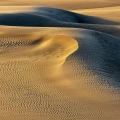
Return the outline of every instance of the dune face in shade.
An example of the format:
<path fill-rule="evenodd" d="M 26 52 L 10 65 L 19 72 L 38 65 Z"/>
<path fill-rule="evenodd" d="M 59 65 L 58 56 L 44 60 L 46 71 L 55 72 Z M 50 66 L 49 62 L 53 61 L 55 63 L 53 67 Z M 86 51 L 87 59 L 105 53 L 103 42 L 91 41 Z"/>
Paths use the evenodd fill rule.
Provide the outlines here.
<path fill-rule="evenodd" d="M 63 6 L 61 1 L 61 7 L 68 9 L 69 8 L 75 8 L 74 5 L 81 2 L 82 6 L 80 9 L 87 3 L 86 8 L 90 8 L 91 10 L 75 10 L 76 13 L 56 8 L 32 6 L 28 7 L 24 6 L 20 7 L 16 6 L 4 7 L 0 7 L 0 43 L 0 120 L 83 120 L 120 120 L 120 115 L 119 113 L 120 109 L 120 49 L 119 26 L 119 17 L 117 12 L 112 19 L 110 14 L 119 11 L 119 7 L 115 7 L 116 3 L 119 6 L 118 1 L 113 1 L 108 4 L 108 0 L 103 1 L 91 0 L 88 2 L 81 0 L 74 1 L 70 0 L 70 3 Z M 97 6 L 102 7 L 106 6 L 116 8 L 114 12 L 106 8 L 106 12 L 102 13 L 97 16 L 94 10 Z M 51 6 L 56 6 L 56 3 L 51 3 Z M 41 2 L 36 0 L 34 3 Z M 103 11 L 104 11 L 104 8 L 99 8 Z M 86 14 L 86 15 L 80 13 L 80 11 Z M 23 2 L 22 0 L 17 3 Z M 99 9 L 96 10 L 100 13 Z M 6 2 L 2 2 L 3 5 Z M 65 1 L 67 4 L 68 0 Z M 99 3 L 101 4 L 94 4 Z M 87 16 L 92 15 L 94 16 Z"/>
<path fill-rule="evenodd" d="M 12 7 L 8 7 L 9 12 L 10 13 L 5 13 L 7 12 L 3 10 L 6 9 L 3 7 L 4 9 L 0 10 L 0 25 L 16 26 L 37 27 L 60 27 L 77 28 L 81 28 L 94 30 L 102 32 L 113 35 L 117 37 L 120 37 L 119 27 L 120 23 L 118 20 L 119 18 L 119 13 L 118 15 L 119 9 L 114 9 L 114 12 L 110 11 L 107 11 L 106 13 L 108 17 L 105 17 L 101 18 L 102 15 L 99 14 L 98 17 L 94 16 L 94 12 L 88 12 L 88 15 L 80 14 L 60 9 L 47 7 L 17 7 L 17 10 L 14 6 L 11 8 Z M 110 16 L 109 18 L 109 14 L 113 14 L 114 13 L 118 13 L 111 18 Z M 10 10 L 9 10 L 10 8 L 12 9 Z M 79 12 L 79 11 L 80 10 L 76 11 Z M 90 15 L 93 14 L 93 16 Z M 117 7 L 112 7 L 115 8 Z M 22 9 L 23 11 L 20 10 Z M 104 12 L 104 9 L 103 10 Z M 84 14 L 84 11 L 83 12 Z M 104 17 L 104 14 L 103 15 Z M 12 22 L 13 21 L 15 22 Z"/>

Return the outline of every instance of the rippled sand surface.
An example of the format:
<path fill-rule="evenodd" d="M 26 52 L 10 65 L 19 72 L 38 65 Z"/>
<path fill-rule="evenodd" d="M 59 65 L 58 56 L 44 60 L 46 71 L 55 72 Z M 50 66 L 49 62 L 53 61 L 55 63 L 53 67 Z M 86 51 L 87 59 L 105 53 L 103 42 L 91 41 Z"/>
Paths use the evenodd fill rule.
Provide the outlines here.
<path fill-rule="evenodd" d="M 19 6 L 1 6 L 0 11 L 0 120 L 83 120 L 120 120 L 120 42 L 120 35 L 119 6 L 119 0 L 115 2 L 106 2 L 109 0 L 105 0 L 104 5 L 101 1 L 98 5 L 102 8 L 95 8 L 94 4 L 89 6 L 86 2 L 80 1 L 82 5 L 86 4 L 87 7 L 81 8 L 83 7 L 76 8 L 72 6 L 74 2 L 71 0 L 69 3 L 70 10 L 66 4 L 66 6 L 59 4 L 66 10 L 48 7 Z M 51 0 L 51 6 L 54 7 L 59 5 Z M 1 5 L 7 5 L 4 1 Z M 112 17 L 111 13 L 117 13 Z M 91 3 L 96 2 L 95 0 L 91 0 Z M 39 6 L 44 3 L 39 2 Z M 37 0 L 34 4 L 38 2 Z M 114 10 L 109 10 L 109 8 Z"/>

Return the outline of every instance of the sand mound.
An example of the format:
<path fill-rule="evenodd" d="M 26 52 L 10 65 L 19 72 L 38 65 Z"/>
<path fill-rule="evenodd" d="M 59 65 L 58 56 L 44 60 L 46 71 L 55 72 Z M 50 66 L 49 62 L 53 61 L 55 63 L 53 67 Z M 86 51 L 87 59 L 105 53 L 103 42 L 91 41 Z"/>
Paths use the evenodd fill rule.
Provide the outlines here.
<path fill-rule="evenodd" d="M 117 35 L 118 37 L 119 31 L 115 34 L 118 28 L 119 29 L 119 22 L 110 21 L 71 12 L 59 9 L 44 7 L 30 7 L 29 12 L 25 6 L 23 11 L 18 13 L 13 11 L 8 14 L 3 12 L 0 15 L 0 81 L 1 89 L 0 116 L 1 120 L 75 120 L 79 120 L 83 119 L 86 120 L 107 120 L 105 119 L 114 120 L 119 120 L 120 116 L 119 112 L 120 110 L 120 72 L 120 39 L 111 35 Z M 104 33 L 112 33 L 110 35 Z"/>
<path fill-rule="evenodd" d="M 74 13 L 67 11 L 59 9 L 52 8 L 46 7 L 36 7 L 38 8 L 33 8 L 35 9 L 34 12 L 22 13 L 2 14 L 4 13 L 0 14 L 1 17 L 0 22 L 1 25 L 5 25 L 20 26 L 42 26 L 40 25 L 46 26 L 46 24 L 53 24 L 50 26 L 54 26 L 55 22 L 56 22 L 57 25 L 59 22 L 63 22 L 65 25 L 65 22 L 70 23 L 82 23 L 95 24 L 99 24 L 116 25 L 120 24 L 118 21 L 118 23 L 113 21 L 105 20 L 98 18 L 90 16 L 81 15 L 76 13 Z M 10 21 L 13 21 L 14 19 L 14 23 Z M 9 18 L 9 22 L 8 20 Z M 65 27 L 64 25 L 63 27 Z M 49 23 L 46 23 L 47 22 Z"/>
<path fill-rule="evenodd" d="M 32 11 L 27 12 L 17 13 L 8 13 L 10 14 L 4 13 L 2 12 L 0 15 L 0 25 L 18 26 L 26 26 L 43 27 L 64 27 L 81 28 L 90 29 L 103 32 L 114 35 L 115 36 L 119 37 L 119 27 L 118 29 L 117 25 L 120 25 L 120 23 L 119 22 L 111 21 L 95 17 L 91 16 L 84 15 L 71 12 L 59 9 L 52 8 L 46 7 L 27 7 L 26 9 L 28 8 Z M 12 9 L 15 8 L 14 6 Z M 20 7 L 17 8 L 20 9 Z M 110 30 L 111 28 L 112 32 Z M 13 21 L 15 22 L 12 22 Z"/>
<path fill-rule="evenodd" d="M 14 59 L 15 60 L 19 60 L 23 59 L 24 60 L 28 59 L 40 60 L 44 63 L 45 62 L 56 60 L 54 61 L 59 60 L 64 62 L 67 56 L 77 49 L 77 42 L 73 39 L 69 37 L 61 35 L 48 35 L 44 36 L 33 34 L 29 35 L 23 34 L 13 34 L 13 35 L 9 33 L 3 33 L 5 34 L 1 34 L 1 38 L 0 43 L 1 44 L 0 51 L 0 60 L 7 61 Z M 64 40 L 64 43 L 61 41 Z M 23 38 L 20 37 L 23 36 Z"/>

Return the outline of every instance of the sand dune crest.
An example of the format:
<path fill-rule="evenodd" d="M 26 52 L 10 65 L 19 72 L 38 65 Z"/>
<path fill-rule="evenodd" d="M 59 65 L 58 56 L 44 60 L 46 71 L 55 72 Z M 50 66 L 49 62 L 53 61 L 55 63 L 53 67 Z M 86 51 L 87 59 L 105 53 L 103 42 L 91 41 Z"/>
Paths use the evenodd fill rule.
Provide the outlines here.
<path fill-rule="evenodd" d="M 54 35 L 40 36 L 33 37 L 35 36 L 29 36 L 29 38 L 28 38 L 23 35 L 26 38 L 22 38 L 20 39 L 21 34 L 16 35 L 9 37 L 2 37 L 0 41 L 1 46 L 0 51 L 1 52 L 0 56 L 2 56 L 2 58 L 0 58 L 5 60 L 5 58 L 9 60 L 10 58 L 12 59 L 19 58 L 17 59 L 26 58 L 30 58 L 32 57 L 37 59 L 37 58 L 41 60 L 45 60 L 46 59 L 47 61 L 52 60 L 57 58 L 58 59 L 64 59 L 74 51 L 78 48 L 77 41 L 76 41 L 72 38 L 62 35 Z M 14 36 L 14 40 L 13 38 Z M 19 52 L 19 54 L 17 53 Z M 35 39 L 36 38 L 38 39 Z M 32 39 L 34 40 L 31 40 Z M 17 55 L 18 54 L 18 57 Z"/>

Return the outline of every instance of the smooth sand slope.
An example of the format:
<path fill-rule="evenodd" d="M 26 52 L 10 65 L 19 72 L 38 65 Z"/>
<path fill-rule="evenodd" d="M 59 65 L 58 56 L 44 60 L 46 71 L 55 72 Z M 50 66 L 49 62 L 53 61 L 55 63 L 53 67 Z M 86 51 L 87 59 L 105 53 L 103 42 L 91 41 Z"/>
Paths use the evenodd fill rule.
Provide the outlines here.
<path fill-rule="evenodd" d="M 109 20 L 119 22 L 120 24 L 120 14 L 119 16 L 120 10 L 120 6 L 115 6 L 113 7 L 98 8 L 88 9 L 83 9 L 73 10 L 73 12 L 76 12 L 80 14 L 88 15 L 98 17 Z"/>
<path fill-rule="evenodd" d="M 45 1 L 39 0 L 26 0 L 28 1 L 22 0 L 18 1 L 14 0 L 3 0 L 5 1 L 0 1 L 0 5 L 3 6 L 42 6 L 55 7 L 63 9 L 73 10 L 77 9 L 81 9 L 96 8 L 111 7 L 116 6 L 120 6 L 120 0 L 113 0 L 115 1 L 111 0 L 59 0 L 61 1 L 55 0 L 43 0 Z"/>
<path fill-rule="evenodd" d="M 119 115 L 120 108 L 120 53 L 119 22 L 118 20 L 98 18 L 82 14 L 78 14 L 64 10 L 46 7 L 18 7 L 17 11 L 15 7 L 9 7 L 9 14 L 4 6 L 0 14 L 0 83 L 1 89 L 0 100 L 0 119 L 3 120 L 83 120 L 120 120 L 120 113 Z"/>

